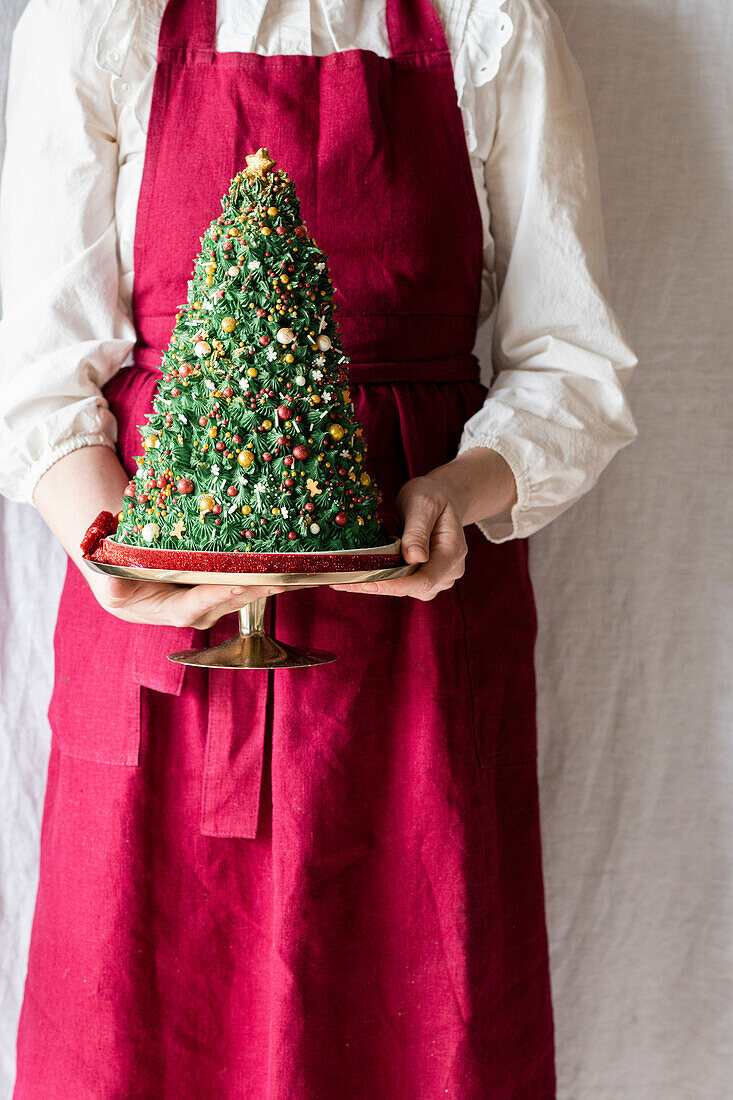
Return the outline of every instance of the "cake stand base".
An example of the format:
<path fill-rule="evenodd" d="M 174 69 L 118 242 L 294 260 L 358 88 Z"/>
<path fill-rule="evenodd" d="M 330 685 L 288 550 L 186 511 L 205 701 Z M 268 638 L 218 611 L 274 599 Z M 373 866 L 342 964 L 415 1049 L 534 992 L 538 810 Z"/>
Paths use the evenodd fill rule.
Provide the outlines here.
<path fill-rule="evenodd" d="M 336 551 L 283 554 L 233 554 L 187 551 L 179 552 L 122 546 L 104 537 L 84 563 L 93 571 L 128 579 L 190 585 L 205 584 L 265 586 L 270 585 L 298 588 L 330 584 L 394 579 L 412 574 L 419 566 L 404 562 L 399 553 L 400 539 L 395 535 L 389 544 L 360 551 Z M 270 637 L 263 626 L 267 596 L 252 601 L 239 611 L 239 633 L 218 645 L 201 650 L 189 650 L 168 654 L 170 660 L 182 664 L 209 668 L 256 669 L 307 667 L 328 663 L 337 659 L 337 655 L 327 651 L 297 648 Z"/>
<path fill-rule="evenodd" d="M 187 665 L 215 668 L 245 669 L 294 668 L 324 664 L 336 660 L 337 654 L 324 651 L 303 649 L 280 642 L 269 636 L 264 628 L 264 616 L 268 597 L 261 597 L 239 610 L 240 630 L 238 634 L 215 646 L 202 650 L 187 650 L 167 655 L 169 660 Z"/>

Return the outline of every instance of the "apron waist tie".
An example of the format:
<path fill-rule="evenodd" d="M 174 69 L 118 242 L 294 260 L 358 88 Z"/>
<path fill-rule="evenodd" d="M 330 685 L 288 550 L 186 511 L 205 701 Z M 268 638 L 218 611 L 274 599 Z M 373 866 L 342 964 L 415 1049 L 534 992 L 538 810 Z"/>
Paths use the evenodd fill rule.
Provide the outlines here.
<path fill-rule="evenodd" d="M 424 382 L 447 382 L 470 381 L 480 382 L 480 366 L 475 354 L 466 352 L 432 359 L 362 362 L 352 362 L 347 365 L 349 383 L 356 385 L 373 383 Z M 134 366 L 156 371 L 160 369 L 163 352 L 148 346 L 136 346 L 134 350 Z"/>
<path fill-rule="evenodd" d="M 209 669 L 209 687 L 208 726 L 204 753 L 200 821 L 200 832 L 206 836 L 252 838 L 256 837 L 260 797 L 267 721 L 268 671 L 242 671 L 222 669 Z M 226 615 L 211 628 L 208 644 L 215 645 L 237 632 L 236 616 Z"/>

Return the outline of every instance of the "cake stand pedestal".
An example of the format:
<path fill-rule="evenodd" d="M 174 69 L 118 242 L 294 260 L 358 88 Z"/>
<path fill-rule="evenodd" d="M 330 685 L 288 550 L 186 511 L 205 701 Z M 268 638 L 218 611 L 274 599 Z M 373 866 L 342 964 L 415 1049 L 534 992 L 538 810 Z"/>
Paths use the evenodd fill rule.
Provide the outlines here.
<path fill-rule="evenodd" d="M 399 537 L 384 546 L 360 550 L 275 554 L 227 554 L 204 552 L 158 550 L 125 546 L 105 537 L 84 561 L 94 571 L 123 578 L 185 585 L 212 584 L 247 586 L 283 585 L 297 587 L 391 579 L 408 575 L 418 567 L 408 563 L 401 558 Z M 187 665 L 234 669 L 259 669 L 306 667 L 332 662 L 338 658 L 334 653 L 296 647 L 272 638 L 263 625 L 268 596 L 254 600 L 239 611 L 239 633 L 212 648 L 171 653 L 167 659 Z M 193 568 L 185 568 L 187 554 Z"/>

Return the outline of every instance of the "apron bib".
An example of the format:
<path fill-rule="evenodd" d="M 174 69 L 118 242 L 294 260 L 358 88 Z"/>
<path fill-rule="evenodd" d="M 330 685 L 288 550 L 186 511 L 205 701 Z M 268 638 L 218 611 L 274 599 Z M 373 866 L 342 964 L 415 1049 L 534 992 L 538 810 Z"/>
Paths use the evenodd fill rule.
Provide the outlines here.
<path fill-rule="evenodd" d="M 524 539 L 493 545 L 472 524 L 465 575 L 432 601 L 337 593 L 326 587 L 288 593 L 269 600 L 270 626 L 282 639 L 338 652 L 339 661 L 319 668 L 254 672 L 196 669 L 166 661 L 168 651 L 217 642 L 236 631 L 233 615 L 206 632 L 122 623 L 99 608 L 75 565 L 69 565 L 55 636 L 56 678 L 51 705 L 52 744 L 41 841 L 41 873 L 18 1041 L 16 1100 L 140 1098 L 182 1100 L 362 1100 L 554 1096 L 553 1043 L 537 794 L 534 666 L 536 619 Z M 216 0 L 169 0 L 163 19 L 136 229 L 133 309 L 138 338 L 132 367 L 120 371 L 104 390 L 119 425 L 118 454 L 131 475 L 177 306 L 182 303 L 202 230 L 219 211 L 219 198 L 250 152 L 263 145 L 296 182 L 305 223 L 329 260 L 354 404 L 368 442 L 368 467 L 382 487 L 387 526 L 399 533 L 393 502 L 402 483 L 454 458 L 464 423 L 485 400 L 474 347 L 482 276 L 481 222 L 445 34 L 429 0 L 386 0 L 390 57 L 357 48 L 322 56 L 216 53 Z"/>

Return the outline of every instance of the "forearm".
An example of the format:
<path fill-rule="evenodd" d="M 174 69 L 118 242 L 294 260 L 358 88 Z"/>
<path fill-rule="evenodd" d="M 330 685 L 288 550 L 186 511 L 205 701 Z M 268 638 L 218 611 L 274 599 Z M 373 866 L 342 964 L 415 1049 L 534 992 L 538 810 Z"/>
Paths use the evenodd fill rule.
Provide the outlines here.
<path fill-rule="evenodd" d="M 81 567 L 82 559 L 80 543 L 87 528 L 100 511 L 106 510 L 116 514 L 122 507 L 123 491 L 129 479 L 114 450 L 106 446 L 86 446 L 73 451 L 59 460 L 45 472 L 35 487 L 32 500 L 39 513 L 74 562 Z"/>
<path fill-rule="evenodd" d="M 454 502 L 463 526 L 510 510 L 517 501 L 517 487 L 511 468 L 499 453 L 487 447 L 476 446 L 466 450 L 448 463 L 434 469 L 426 476 L 443 487 Z"/>

